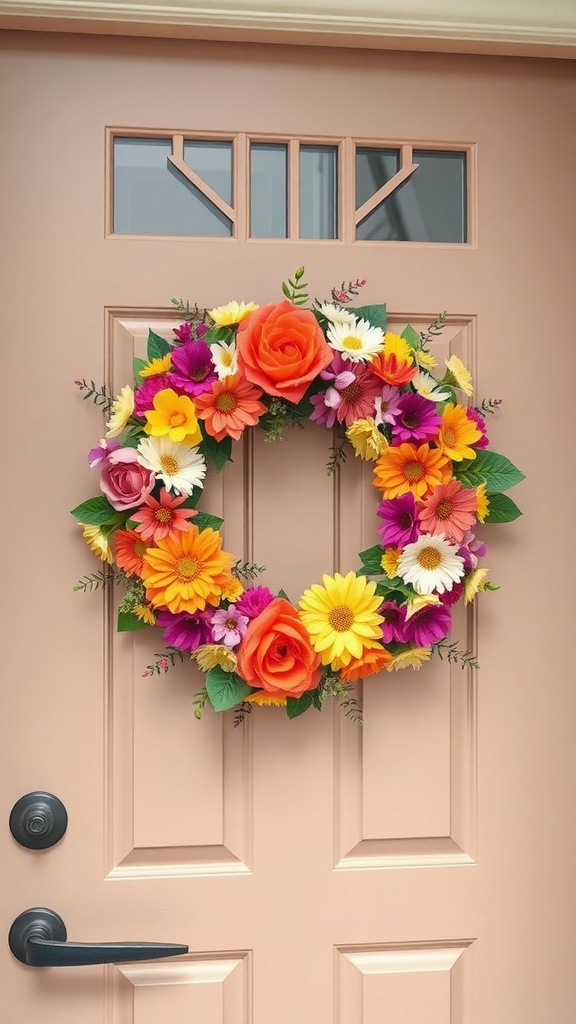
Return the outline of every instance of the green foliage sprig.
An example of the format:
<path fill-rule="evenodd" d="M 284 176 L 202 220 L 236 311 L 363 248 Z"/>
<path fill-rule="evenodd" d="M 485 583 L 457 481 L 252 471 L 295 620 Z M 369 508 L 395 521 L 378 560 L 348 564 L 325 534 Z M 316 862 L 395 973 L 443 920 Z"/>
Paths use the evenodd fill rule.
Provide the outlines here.
<path fill-rule="evenodd" d="M 302 266 L 297 269 L 294 274 L 294 280 L 289 278 L 287 282 L 282 282 L 281 288 L 285 297 L 296 306 L 303 306 L 308 302 L 309 294 L 303 290 L 309 287 L 307 283 L 302 281 L 306 269 Z"/>
<path fill-rule="evenodd" d="M 105 383 L 98 388 L 93 380 L 87 382 L 84 378 L 73 382 L 83 393 L 83 400 L 90 400 L 96 405 L 102 408 L 107 415 L 112 409 L 113 399 L 108 393 Z"/>
<path fill-rule="evenodd" d="M 359 726 L 363 726 L 363 711 L 355 695 L 354 686 L 349 683 L 343 683 L 339 676 L 335 674 L 328 668 L 323 675 L 319 690 L 320 709 L 329 697 L 337 700 L 345 715 Z"/>
<path fill-rule="evenodd" d="M 154 654 L 156 661 L 148 665 L 142 675 L 144 677 L 150 677 L 154 675 L 160 675 L 167 672 L 170 668 L 175 666 L 178 661 L 182 663 L 188 659 L 184 652 L 173 646 L 167 646 L 164 652 Z"/>
<path fill-rule="evenodd" d="M 469 651 L 462 651 L 456 642 L 451 643 L 443 641 L 432 644 L 432 652 L 436 654 L 440 660 L 447 659 L 450 664 L 459 663 L 462 669 L 472 668 L 473 669 L 479 669 L 479 664 L 475 656 Z"/>
<path fill-rule="evenodd" d="M 118 572 L 111 566 L 109 567 L 92 573 L 81 578 L 73 588 L 73 591 L 80 591 L 86 593 L 101 589 L 114 584 L 118 584 L 124 582 L 124 574 Z"/>
<path fill-rule="evenodd" d="M 338 444 L 330 448 L 331 455 L 326 467 L 326 474 L 331 477 L 339 466 L 346 462 L 350 446 L 348 439 L 344 436 L 339 442 Z"/>
<path fill-rule="evenodd" d="M 479 406 L 474 406 L 475 411 L 482 415 L 493 414 L 496 412 L 502 403 L 503 399 L 483 399 Z"/>
<path fill-rule="evenodd" d="M 304 429 L 307 418 L 305 412 L 281 398 L 274 396 L 270 401 L 267 413 L 259 420 L 259 427 L 264 431 L 264 442 L 269 443 L 282 440 L 285 429 L 289 426 Z"/>
<path fill-rule="evenodd" d="M 231 570 L 233 575 L 238 579 L 242 581 L 248 581 L 255 580 L 258 576 L 266 571 L 266 567 L 255 563 L 237 561 Z"/>

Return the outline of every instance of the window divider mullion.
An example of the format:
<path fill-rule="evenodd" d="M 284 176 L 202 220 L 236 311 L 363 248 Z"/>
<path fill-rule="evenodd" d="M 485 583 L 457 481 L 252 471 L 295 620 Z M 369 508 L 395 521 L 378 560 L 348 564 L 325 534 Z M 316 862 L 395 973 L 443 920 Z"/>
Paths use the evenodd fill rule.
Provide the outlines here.
<path fill-rule="evenodd" d="M 288 178 L 287 201 L 288 210 L 287 225 L 287 238 L 292 239 L 299 239 L 300 235 L 300 143 L 298 139 L 290 139 L 288 145 Z"/>

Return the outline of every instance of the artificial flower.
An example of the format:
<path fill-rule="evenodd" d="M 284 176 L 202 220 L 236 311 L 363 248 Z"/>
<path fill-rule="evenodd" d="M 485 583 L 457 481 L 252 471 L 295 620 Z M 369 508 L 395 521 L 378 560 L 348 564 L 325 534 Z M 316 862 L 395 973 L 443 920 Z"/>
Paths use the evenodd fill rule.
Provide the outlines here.
<path fill-rule="evenodd" d="M 146 552 L 147 546 L 137 532 L 133 530 L 124 529 L 115 531 L 113 541 L 116 564 L 125 572 L 127 576 L 140 575 L 143 562 L 143 556 Z"/>
<path fill-rule="evenodd" d="M 237 602 L 236 606 L 238 611 L 250 619 L 257 617 L 274 599 L 273 593 L 266 586 L 255 586 L 246 590 Z"/>
<path fill-rule="evenodd" d="M 473 394 L 473 387 L 471 374 L 464 365 L 457 355 L 452 355 L 449 359 L 445 360 L 447 371 L 443 379 L 442 383 L 454 386 L 465 393 L 470 398 Z"/>
<path fill-rule="evenodd" d="M 402 553 L 402 549 L 394 546 L 391 546 L 386 548 L 381 558 L 381 566 L 389 579 L 395 579 L 398 574 L 398 565 L 400 557 Z"/>
<path fill-rule="evenodd" d="M 197 510 L 189 508 L 179 508 L 187 498 L 173 496 L 163 487 L 157 500 L 150 494 L 144 498 L 144 506 L 136 512 L 131 513 L 131 520 L 138 524 L 135 528 L 142 540 L 151 545 L 167 536 L 174 537 L 178 531 L 183 531 L 189 529 L 189 520 L 197 514 Z"/>
<path fill-rule="evenodd" d="M 152 609 L 148 606 L 143 604 L 138 604 L 133 609 L 133 613 L 139 621 L 144 621 L 148 625 L 156 625 L 156 616 Z"/>
<path fill-rule="evenodd" d="M 194 651 L 191 656 L 198 664 L 201 669 L 206 672 L 213 668 L 218 667 L 227 672 L 233 672 L 237 666 L 237 655 L 228 647 L 224 645 L 212 644 L 208 643 L 200 646 Z"/>
<path fill-rule="evenodd" d="M 321 315 L 334 324 L 348 324 L 353 323 L 356 319 L 354 312 L 332 303 L 324 302 L 319 305 L 318 309 Z"/>
<path fill-rule="evenodd" d="M 218 379 L 222 379 L 238 372 L 238 364 L 235 339 L 229 342 L 218 342 L 211 345 L 211 357 Z"/>
<path fill-rule="evenodd" d="M 424 663 L 430 660 L 432 652 L 430 648 L 415 647 L 398 653 L 394 655 L 391 662 L 387 668 L 388 671 L 393 671 L 402 670 L 407 667 L 411 667 L 415 670 L 420 669 Z"/>
<path fill-rule="evenodd" d="M 247 317 L 253 312 L 259 309 L 259 306 L 253 302 L 246 303 L 244 302 L 231 301 L 226 304 L 209 310 L 208 314 L 216 325 L 223 327 L 231 327 L 241 323 Z"/>
<path fill-rule="evenodd" d="M 426 370 L 431 370 L 437 366 L 437 361 L 431 353 L 421 348 L 417 348 L 413 350 L 413 355 L 415 360 L 418 365 Z"/>
<path fill-rule="evenodd" d="M 184 443 L 190 446 L 198 445 L 202 439 L 202 435 L 197 420 L 194 404 L 187 395 L 178 395 L 171 387 L 157 393 L 153 400 L 153 410 L 145 412 L 147 421 L 145 428 L 146 432 L 154 437 L 166 437 L 173 442 Z"/>
<path fill-rule="evenodd" d="M 213 382 L 210 390 L 196 397 L 195 402 L 197 414 L 204 423 L 206 432 L 219 441 L 228 436 L 238 441 L 245 429 L 256 425 L 259 419 L 266 411 L 266 406 L 259 400 L 262 394 L 261 388 L 256 388 L 238 373 Z"/>
<path fill-rule="evenodd" d="M 419 524 L 423 533 L 432 534 L 441 533 L 455 543 L 460 543 L 466 533 L 474 524 L 476 520 L 477 494 L 475 490 L 464 488 L 459 480 L 451 479 L 445 484 L 438 485 L 425 499 L 419 510 Z"/>
<path fill-rule="evenodd" d="M 452 403 L 447 403 L 442 412 L 442 420 L 437 442 L 439 448 L 446 456 L 454 461 L 476 458 L 476 452 L 471 446 L 483 436 L 481 432 L 473 421 L 468 418 L 466 408 L 460 405 Z"/>
<path fill-rule="evenodd" d="M 170 369 L 172 361 L 171 353 L 169 352 L 163 356 L 154 358 L 148 361 L 146 365 L 139 371 L 139 376 L 143 378 L 149 378 L 167 374 Z"/>
<path fill-rule="evenodd" d="M 483 449 L 489 446 L 489 440 L 487 434 L 487 428 L 485 418 L 473 407 L 469 405 L 466 409 L 467 417 L 473 422 L 481 433 L 480 439 L 473 444 L 476 449 Z"/>
<path fill-rule="evenodd" d="M 486 553 L 486 544 L 476 539 L 475 535 L 469 530 L 465 535 L 459 547 L 459 553 L 463 559 L 465 572 L 468 573 L 477 568 L 479 559 L 483 557 Z"/>
<path fill-rule="evenodd" d="M 187 342 L 173 351 L 172 361 L 173 365 L 170 375 L 171 385 L 175 388 L 195 397 L 210 389 L 211 384 L 217 377 L 211 354 L 211 348 L 202 340 Z"/>
<path fill-rule="evenodd" d="M 185 322 L 172 330 L 179 343 L 184 344 L 185 342 L 193 340 L 192 327 L 190 322 Z"/>
<path fill-rule="evenodd" d="M 166 644 L 178 648 L 179 650 L 192 652 L 212 639 L 210 622 L 212 614 L 212 610 L 198 611 L 193 615 L 186 612 L 182 612 L 175 614 L 166 609 L 160 609 L 156 617 L 158 626 L 163 629 L 163 639 Z"/>
<path fill-rule="evenodd" d="M 411 584 L 417 594 L 430 594 L 436 591 L 441 594 L 447 590 L 451 590 L 454 583 L 459 581 L 464 576 L 464 562 L 456 547 L 447 540 L 442 534 L 421 536 L 418 540 L 406 546 L 399 560 L 398 574 L 406 583 Z"/>
<path fill-rule="evenodd" d="M 447 482 L 451 475 L 451 464 L 447 456 L 436 448 L 432 448 L 427 442 L 417 447 L 411 443 L 405 442 L 396 447 L 390 447 L 379 459 L 374 470 L 375 477 L 374 486 L 381 490 L 385 499 L 395 498 L 409 491 L 418 499 L 429 493 L 439 484 Z"/>
<path fill-rule="evenodd" d="M 381 385 L 368 366 L 360 363 L 346 363 L 340 353 L 335 353 L 329 367 L 319 375 L 322 379 L 331 381 L 331 386 L 325 391 L 312 396 L 310 402 L 315 407 L 310 419 L 331 429 L 336 422 L 349 425 L 373 413 L 375 400 L 381 389 Z"/>
<path fill-rule="evenodd" d="M 437 414 L 435 404 L 429 400 L 413 392 L 407 392 L 401 396 L 398 402 L 399 411 L 396 417 L 392 430 L 392 436 L 400 442 L 411 441 L 426 441 L 434 439 L 437 435 L 441 421 L 441 417 Z"/>
<path fill-rule="evenodd" d="M 163 374 L 157 376 L 146 378 L 139 386 L 136 390 L 134 396 L 134 411 L 137 416 L 145 418 L 146 412 L 153 409 L 153 403 L 155 395 L 171 386 L 170 378 L 168 374 Z"/>
<path fill-rule="evenodd" d="M 192 614 L 205 608 L 206 604 L 217 605 L 221 597 L 223 585 L 228 581 L 235 559 L 234 554 L 221 550 L 221 535 L 209 527 L 200 532 L 192 523 L 190 529 L 174 538 L 167 537 L 158 541 L 155 547 L 147 549 L 144 555 L 141 576 L 146 588 L 147 599 L 155 608 L 164 607 L 175 613 L 186 611 Z"/>
<path fill-rule="evenodd" d="M 452 392 L 447 389 L 443 390 L 438 380 L 430 374 L 424 371 L 419 371 L 411 380 L 412 387 L 419 395 L 436 403 L 448 400 L 452 397 Z"/>
<path fill-rule="evenodd" d="M 441 604 L 433 604 L 427 603 L 416 609 L 405 621 L 404 633 L 406 642 L 413 643 L 418 647 L 429 647 L 446 637 L 450 630 L 452 622 L 451 614 L 447 607 Z"/>
<path fill-rule="evenodd" d="M 273 693 L 298 697 L 308 690 L 315 688 L 321 679 L 320 659 L 314 650 L 302 617 L 294 607 L 284 598 L 275 598 L 257 617 L 251 620 L 238 652 L 238 666 L 241 677 L 251 686 Z"/>
<path fill-rule="evenodd" d="M 237 599 L 241 597 L 245 590 L 244 586 L 239 579 L 234 576 L 231 576 L 228 582 L 222 587 L 222 599 L 229 602 L 236 602 Z"/>
<path fill-rule="evenodd" d="M 202 487 L 206 472 L 206 460 L 197 447 L 192 447 L 174 442 L 165 437 L 157 438 L 151 437 L 140 440 L 137 451 L 140 464 L 151 470 L 164 485 L 166 490 L 187 496 L 191 495 L 194 487 Z"/>
<path fill-rule="evenodd" d="M 414 362 L 413 351 L 408 343 L 398 335 L 393 332 L 385 332 L 383 351 L 372 360 L 371 366 L 375 374 L 390 386 L 401 387 L 409 383 L 416 373 L 417 368 Z"/>
<path fill-rule="evenodd" d="M 332 348 L 339 352 L 346 361 L 355 362 L 364 362 L 370 360 L 374 355 L 382 350 L 384 342 L 384 336 L 381 329 L 371 326 L 367 320 L 354 318 L 351 322 L 331 322 L 326 332 L 327 339 Z"/>
<path fill-rule="evenodd" d="M 109 452 L 100 465 L 100 489 L 115 510 L 122 511 L 134 508 L 140 505 L 152 490 L 155 482 L 153 472 L 142 465 L 134 448 L 119 448 Z"/>
<path fill-rule="evenodd" d="M 341 669 L 341 679 L 346 683 L 353 682 L 375 674 L 388 666 L 392 659 L 391 653 L 380 643 L 373 641 L 365 645 L 359 658 L 352 658 L 349 663 Z"/>
<path fill-rule="evenodd" d="M 404 547 L 407 543 L 415 542 L 419 534 L 418 523 L 418 514 L 413 493 L 409 491 L 396 498 L 382 501 L 377 510 L 377 515 L 385 522 L 377 528 L 381 537 L 383 547 L 396 546 Z"/>
<path fill-rule="evenodd" d="M 377 610 L 382 600 L 375 594 L 376 582 L 367 580 L 364 576 L 356 577 L 352 571 L 344 577 L 338 573 L 333 576 L 323 575 L 323 587 L 317 584 L 305 591 L 299 602 L 302 620 L 310 635 L 313 647 L 321 656 L 324 665 L 337 663 L 337 667 L 348 665 L 352 658 L 360 658 L 367 641 L 379 639 L 381 633 L 380 626 L 382 619 Z"/>
<path fill-rule="evenodd" d="M 388 442 L 386 438 L 378 429 L 373 418 L 368 417 L 363 419 L 358 419 L 347 428 L 346 435 L 354 449 L 355 455 L 366 461 L 376 461 L 388 447 Z"/>
<path fill-rule="evenodd" d="M 233 604 L 230 604 L 228 608 L 220 608 L 213 613 L 211 620 L 212 635 L 215 642 L 221 642 L 228 647 L 234 647 L 239 644 L 246 632 L 248 626 L 249 620 L 247 616 L 241 614 Z"/>
<path fill-rule="evenodd" d="M 406 607 L 393 601 L 385 601 L 380 605 L 379 612 L 383 620 L 381 629 L 383 642 L 386 643 L 396 642 L 405 643 L 406 639 L 405 633 Z"/>
<path fill-rule="evenodd" d="M 294 696 L 291 694 L 277 692 L 273 693 L 263 690 L 253 691 L 253 692 L 244 698 L 246 702 L 260 706 L 274 706 L 279 707 L 286 706 L 288 696 Z"/>
<path fill-rule="evenodd" d="M 476 499 L 476 515 L 479 522 L 484 523 L 489 511 L 490 500 L 486 492 L 486 483 L 482 483 L 475 489 Z"/>
<path fill-rule="evenodd" d="M 100 464 L 110 452 L 117 449 L 121 446 L 118 441 L 114 439 L 107 440 L 105 437 L 99 441 L 98 446 L 90 450 L 88 454 L 88 460 L 90 468 L 94 468 Z"/>
<path fill-rule="evenodd" d="M 122 388 L 120 393 L 114 400 L 112 404 L 112 413 L 110 418 L 106 424 L 107 428 L 106 438 L 117 437 L 122 433 L 134 411 L 134 393 L 131 387 L 127 385 Z"/>
<path fill-rule="evenodd" d="M 269 304 L 260 308 L 240 324 L 237 335 L 237 352 L 240 369 L 248 380 L 262 389 L 268 395 L 283 398 L 295 404 L 301 401 L 309 385 L 331 361 L 333 353 L 315 317 L 311 311 L 298 308 L 287 300 L 276 304 Z"/>
<path fill-rule="evenodd" d="M 489 572 L 487 568 L 479 568 L 474 570 L 464 578 L 464 583 L 465 603 L 467 604 L 472 602 L 477 593 L 485 590 L 486 582 Z"/>
<path fill-rule="evenodd" d="M 92 552 L 102 560 L 112 565 L 114 561 L 114 557 L 107 533 L 99 526 L 80 524 L 82 527 L 82 534 Z"/>
<path fill-rule="evenodd" d="M 378 426 L 383 423 L 394 424 L 396 417 L 400 411 L 399 401 L 400 395 L 399 388 L 387 384 L 383 385 L 380 393 L 375 400 L 375 421 Z"/>

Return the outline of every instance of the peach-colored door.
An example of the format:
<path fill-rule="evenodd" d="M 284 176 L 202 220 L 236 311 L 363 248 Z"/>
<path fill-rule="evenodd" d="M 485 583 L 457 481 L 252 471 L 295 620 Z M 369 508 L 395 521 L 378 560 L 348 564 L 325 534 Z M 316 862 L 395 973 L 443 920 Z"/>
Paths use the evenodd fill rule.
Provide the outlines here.
<path fill-rule="evenodd" d="M 33 789 L 54 792 L 68 807 L 69 829 L 55 848 L 29 852 L 2 829 L 3 932 L 23 910 L 44 905 L 62 915 L 73 941 L 183 941 L 191 953 L 175 960 L 106 967 L 33 968 L 20 965 L 3 945 L 0 1019 L 7 1024 L 191 1024 L 571 1024 L 575 1002 L 573 960 L 575 827 L 572 510 L 574 505 L 572 365 L 575 75 L 571 63 L 454 56 L 15 35 L 3 39 L 3 301 L 3 700 L 2 789 L 5 820 L 15 800 Z M 103 597 L 72 592 L 77 578 L 97 568 L 68 513 L 94 486 L 84 457 L 102 431 L 98 412 L 82 402 L 72 383 L 78 376 L 124 384 L 149 327 L 171 332 L 170 298 L 181 295 L 208 307 L 235 297 L 264 302 L 279 296 L 279 282 L 303 263 L 314 295 L 323 297 L 340 281 L 366 277 L 365 301 L 387 301 L 393 322 L 424 325 L 445 308 L 449 324 L 435 348 L 441 357 L 455 350 L 476 372 L 480 395 L 505 399 L 490 427 L 493 443 L 528 474 L 517 494 L 525 519 L 487 533 L 492 576 L 503 589 L 482 599 L 477 617 L 457 620 L 454 639 L 477 650 L 482 669 L 476 675 L 444 661 L 365 683 L 363 731 L 330 707 L 288 723 L 282 711 L 259 709 L 237 729 L 230 713 L 194 719 L 192 699 L 199 680 L 186 665 L 158 678 L 141 675 L 160 644 L 141 634 L 116 636 Z M 151 132 L 254 133 L 276 139 L 343 140 L 343 166 L 353 170 L 353 142 L 459 147 L 468 154 L 469 235 L 467 243 L 356 242 L 348 204 L 341 241 L 110 237 L 106 220 L 106 128 Z M 352 459 L 335 479 L 326 478 L 327 434 L 312 428 L 290 434 L 281 447 L 246 444 L 223 477 L 211 482 L 204 506 L 225 516 L 227 548 L 270 567 L 266 581 L 295 595 L 326 571 L 354 568 L 356 552 L 375 542 L 374 499 L 369 472 Z"/>

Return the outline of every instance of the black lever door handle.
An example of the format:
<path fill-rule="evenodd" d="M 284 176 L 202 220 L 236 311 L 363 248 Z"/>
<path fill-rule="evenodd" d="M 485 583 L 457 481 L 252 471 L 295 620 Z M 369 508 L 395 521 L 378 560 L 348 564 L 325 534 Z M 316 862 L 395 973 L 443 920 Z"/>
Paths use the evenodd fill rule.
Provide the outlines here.
<path fill-rule="evenodd" d="M 76 966 L 156 959 L 188 953 L 189 949 L 187 945 L 169 943 L 137 942 L 86 943 L 68 942 L 66 928 L 61 918 L 54 912 L 45 908 L 33 908 L 20 914 L 12 924 L 9 934 L 9 946 L 14 956 L 24 964 L 35 967 Z"/>

